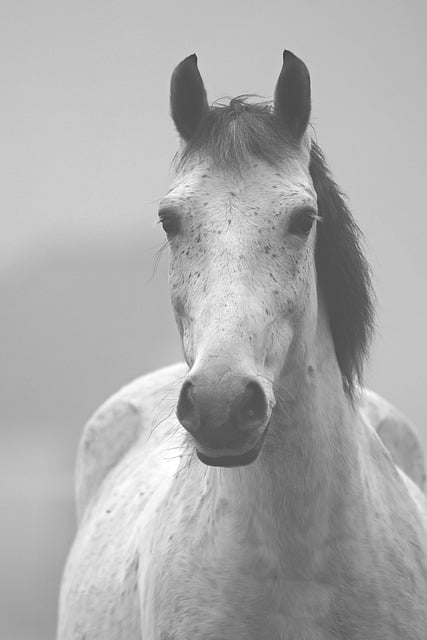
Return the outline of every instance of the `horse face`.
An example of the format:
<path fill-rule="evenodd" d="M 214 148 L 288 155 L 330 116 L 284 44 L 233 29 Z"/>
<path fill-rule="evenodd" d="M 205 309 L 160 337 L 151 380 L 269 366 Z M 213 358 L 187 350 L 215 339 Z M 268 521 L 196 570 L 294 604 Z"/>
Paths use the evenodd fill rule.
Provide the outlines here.
<path fill-rule="evenodd" d="M 213 167 L 208 160 L 191 163 L 179 174 L 167 197 L 161 202 L 160 215 L 170 244 L 170 293 L 184 352 L 190 371 L 182 389 L 177 412 L 180 422 L 194 437 L 199 456 L 204 462 L 224 466 L 247 464 L 257 457 L 276 401 L 274 393 L 275 383 L 299 363 L 305 344 L 314 334 L 317 309 L 314 257 L 316 218 L 316 197 L 308 171 L 308 152 L 302 150 L 278 169 L 259 161 L 250 162 L 244 171 L 229 172 Z"/>
<path fill-rule="evenodd" d="M 307 67 L 295 56 L 285 50 L 282 69 L 275 90 L 274 109 L 270 111 L 235 98 L 226 109 L 210 109 L 195 54 L 183 60 L 174 71 L 171 82 L 171 113 L 184 147 L 183 161 L 175 182 L 160 208 L 160 218 L 170 243 L 170 292 L 185 355 L 190 371 L 181 391 L 177 409 L 179 421 L 194 437 L 199 458 L 207 464 L 229 466 L 248 464 L 256 458 L 261 448 L 276 400 L 274 389 L 279 379 L 302 362 L 306 341 L 313 337 L 317 311 L 314 261 L 316 198 L 309 172 L 310 145 L 306 130 L 310 112 L 310 81 Z"/>

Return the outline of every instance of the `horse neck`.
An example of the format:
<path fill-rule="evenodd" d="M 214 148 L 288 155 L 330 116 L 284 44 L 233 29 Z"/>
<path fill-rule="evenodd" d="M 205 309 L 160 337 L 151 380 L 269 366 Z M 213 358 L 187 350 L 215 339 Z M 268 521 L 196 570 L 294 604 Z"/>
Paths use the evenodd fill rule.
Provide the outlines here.
<path fill-rule="evenodd" d="M 274 413 L 264 445 L 257 461 L 247 467 L 232 469 L 206 468 L 200 472 L 205 488 L 211 487 L 214 504 L 227 504 L 241 525 L 247 526 L 250 520 L 255 521 L 258 528 L 266 527 L 262 536 L 273 535 L 285 545 L 289 556 L 304 550 L 308 561 L 316 552 L 333 526 L 339 528 L 337 517 L 342 520 L 341 527 L 346 527 L 351 516 L 346 507 L 359 492 L 360 478 L 360 425 L 350 401 L 344 392 L 342 380 L 325 314 L 320 314 L 314 348 L 307 362 L 287 376 L 278 394 L 279 401 Z"/>
<path fill-rule="evenodd" d="M 272 434 L 260 460 L 271 485 L 277 524 L 298 540 L 308 539 L 313 543 L 315 538 L 323 539 L 329 529 L 333 518 L 335 527 L 337 514 L 343 521 L 348 516 L 345 505 L 351 504 L 360 494 L 360 470 L 361 449 L 364 445 L 363 427 L 349 397 L 345 391 L 326 314 L 320 302 L 319 315 L 315 339 L 306 360 L 287 377 L 277 395 L 280 403 L 272 425 Z"/>

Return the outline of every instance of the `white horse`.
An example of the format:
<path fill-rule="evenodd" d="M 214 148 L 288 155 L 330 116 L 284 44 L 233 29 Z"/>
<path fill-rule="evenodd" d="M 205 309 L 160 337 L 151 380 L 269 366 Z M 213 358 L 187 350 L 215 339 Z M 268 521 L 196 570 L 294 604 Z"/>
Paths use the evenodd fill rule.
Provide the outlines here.
<path fill-rule="evenodd" d="M 186 362 L 160 370 L 134 381 L 109 400 L 88 423 L 80 444 L 77 463 L 78 532 L 65 569 L 60 602 L 58 640 L 335 640 L 424 640 L 427 636 L 427 504 L 423 493 L 424 463 L 417 437 L 407 421 L 382 399 L 358 386 L 373 324 L 369 271 L 360 249 L 360 234 L 307 129 L 310 113 L 310 80 L 305 64 L 286 51 L 272 107 L 235 98 L 228 106 L 210 108 L 195 56 L 187 57 L 173 72 L 171 87 L 172 116 L 183 142 L 174 184 L 160 206 L 160 217 L 170 244 L 170 291 Z"/>

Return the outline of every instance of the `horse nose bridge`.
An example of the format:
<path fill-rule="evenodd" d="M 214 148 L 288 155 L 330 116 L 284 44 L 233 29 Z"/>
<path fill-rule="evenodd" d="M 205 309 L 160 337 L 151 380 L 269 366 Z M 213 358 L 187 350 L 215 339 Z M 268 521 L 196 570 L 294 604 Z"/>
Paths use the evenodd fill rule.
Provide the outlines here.
<path fill-rule="evenodd" d="M 223 349 L 229 352 L 230 347 L 234 347 L 231 351 L 241 350 L 245 352 L 253 347 L 262 334 L 262 329 L 265 324 L 265 311 L 258 297 L 246 291 L 233 290 L 225 287 L 220 291 L 209 291 L 193 321 L 200 333 L 200 344 L 210 345 L 215 351 Z"/>

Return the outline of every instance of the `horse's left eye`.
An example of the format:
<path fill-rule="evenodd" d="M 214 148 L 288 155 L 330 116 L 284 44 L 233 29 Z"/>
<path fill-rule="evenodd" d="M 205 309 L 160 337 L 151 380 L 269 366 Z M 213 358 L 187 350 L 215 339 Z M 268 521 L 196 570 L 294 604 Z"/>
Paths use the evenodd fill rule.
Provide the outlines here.
<path fill-rule="evenodd" d="M 179 217 L 177 213 L 174 209 L 170 208 L 166 208 L 159 211 L 159 220 L 164 230 L 168 237 L 171 237 L 177 234 L 179 230 Z"/>
<path fill-rule="evenodd" d="M 317 215 L 315 211 L 311 209 L 302 209 L 294 212 L 290 220 L 288 228 L 289 233 L 296 235 L 303 236 L 307 236 L 311 230 L 312 227 L 317 217 Z"/>

